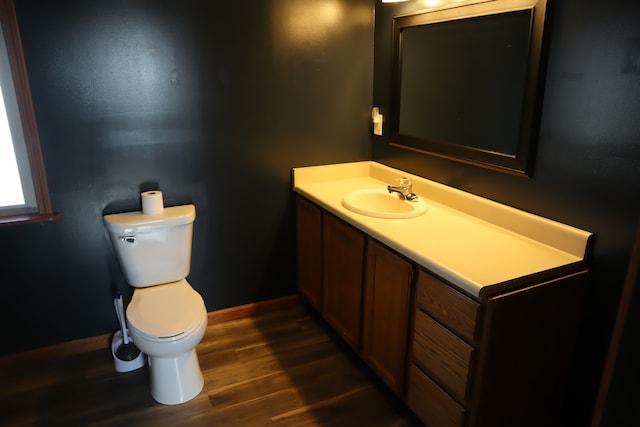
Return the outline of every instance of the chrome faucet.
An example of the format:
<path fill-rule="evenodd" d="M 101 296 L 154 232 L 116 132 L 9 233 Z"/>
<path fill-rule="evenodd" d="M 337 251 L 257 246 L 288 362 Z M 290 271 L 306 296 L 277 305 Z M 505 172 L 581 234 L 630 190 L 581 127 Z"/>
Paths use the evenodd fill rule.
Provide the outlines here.
<path fill-rule="evenodd" d="M 412 185 L 409 179 L 405 177 L 397 179 L 400 185 L 396 186 L 388 185 L 387 189 L 389 193 L 397 193 L 399 198 L 402 200 L 412 201 L 416 201 L 419 197 L 414 193 L 412 191 Z"/>

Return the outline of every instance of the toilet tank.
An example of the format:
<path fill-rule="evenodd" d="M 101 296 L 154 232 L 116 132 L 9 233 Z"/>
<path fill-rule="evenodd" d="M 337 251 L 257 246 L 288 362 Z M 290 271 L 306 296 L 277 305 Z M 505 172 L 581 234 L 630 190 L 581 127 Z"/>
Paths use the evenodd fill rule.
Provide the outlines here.
<path fill-rule="evenodd" d="M 186 278 L 190 270 L 193 223 L 195 219 L 195 205 L 184 205 L 164 208 L 163 212 L 156 214 L 144 214 L 140 211 L 105 215 L 104 222 L 120 265 L 129 284 L 134 287 L 145 287 L 177 281 Z"/>

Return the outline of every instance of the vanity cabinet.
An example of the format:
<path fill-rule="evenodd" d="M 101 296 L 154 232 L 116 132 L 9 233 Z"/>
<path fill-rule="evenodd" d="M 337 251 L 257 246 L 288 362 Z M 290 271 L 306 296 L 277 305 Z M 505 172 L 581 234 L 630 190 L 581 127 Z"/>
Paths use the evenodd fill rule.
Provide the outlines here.
<path fill-rule="evenodd" d="M 586 270 L 474 301 L 422 269 L 417 275 L 414 311 L 414 318 L 408 376 L 407 404 L 427 426 L 466 427 L 554 426 L 559 417 L 564 388 L 561 379 L 566 376 L 578 325 L 579 312 L 584 291 Z"/>
<path fill-rule="evenodd" d="M 408 259 L 302 196 L 297 196 L 297 233 L 300 292 L 323 317 L 428 427 L 555 427 L 558 420 L 563 399 L 564 386 L 577 333 L 586 289 L 587 271 L 579 265 L 518 277 L 509 283 L 483 288 L 478 296 L 467 293 L 415 262 Z"/>
<path fill-rule="evenodd" d="M 297 218 L 298 268 L 299 291 L 326 321 L 365 361 L 396 394 L 403 396 L 409 326 L 409 314 L 413 264 L 335 216 L 325 211 L 299 196 L 296 203 Z"/>
<path fill-rule="evenodd" d="M 298 278 L 299 291 L 311 306 L 316 309 L 331 326 L 355 351 L 359 352 L 361 347 L 362 297 L 363 293 L 363 270 L 365 239 L 364 234 L 306 199 L 298 197 L 296 201 Z"/>

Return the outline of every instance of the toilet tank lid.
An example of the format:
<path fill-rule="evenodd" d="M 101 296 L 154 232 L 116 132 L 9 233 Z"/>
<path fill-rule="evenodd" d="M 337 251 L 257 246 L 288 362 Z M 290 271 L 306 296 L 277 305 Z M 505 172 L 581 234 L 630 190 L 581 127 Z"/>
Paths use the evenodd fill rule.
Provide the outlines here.
<path fill-rule="evenodd" d="M 189 224 L 195 220 L 195 206 L 191 204 L 164 208 L 162 213 L 154 214 L 144 214 L 140 211 L 104 215 L 104 222 L 107 229 L 113 233 L 127 233 L 145 231 L 167 227 Z"/>

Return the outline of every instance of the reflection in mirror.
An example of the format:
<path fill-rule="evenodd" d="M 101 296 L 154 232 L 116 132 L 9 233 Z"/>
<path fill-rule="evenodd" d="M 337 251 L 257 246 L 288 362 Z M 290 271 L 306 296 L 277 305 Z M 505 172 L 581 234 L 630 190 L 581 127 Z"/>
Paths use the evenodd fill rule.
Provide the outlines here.
<path fill-rule="evenodd" d="M 396 17 L 394 21 L 394 95 L 391 124 L 393 134 L 390 144 L 460 161 L 521 175 L 531 175 L 541 95 L 542 36 L 546 11 L 546 0 L 496 0 L 496 1 Z"/>

